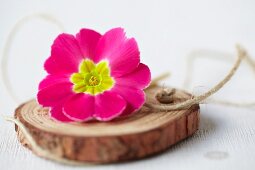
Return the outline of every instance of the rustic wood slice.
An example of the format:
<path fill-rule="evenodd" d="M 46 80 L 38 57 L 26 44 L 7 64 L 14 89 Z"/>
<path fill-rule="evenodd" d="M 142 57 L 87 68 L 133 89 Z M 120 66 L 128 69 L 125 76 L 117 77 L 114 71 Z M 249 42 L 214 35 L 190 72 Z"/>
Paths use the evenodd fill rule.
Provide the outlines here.
<path fill-rule="evenodd" d="M 60 157 L 83 162 L 104 163 L 117 162 L 138 159 L 164 151 L 172 145 L 186 138 L 194 133 L 198 129 L 199 123 L 199 105 L 195 105 L 188 109 L 184 110 L 165 112 L 155 112 L 148 108 L 144 107 L 131 116 L 118 118 L 109 122 L 102 122 L 94 121 L 83 123 L 63 123 L 52 120 L 49 116 L 49 108 L 43 108 L 34 100 L 25 103 L 18 107 L 15 112 L 15 117 L 23 123 L 30 133 L 38 145 L 56 155 Z M 146 90 L 146 100 L 151 103 L 158 104 L 160 103 L 154 98 L 159 89 L 159 87 L 154 87 Z M 15 127 L 18 138 L 21 144 L 33 150 L 28 142 L 20 130 L 18 126 Z M 181 90 L 177 90 L 175 95 L 179 98 L 174 102 L 179 102 L 191 97 L 191 95 Z"/>

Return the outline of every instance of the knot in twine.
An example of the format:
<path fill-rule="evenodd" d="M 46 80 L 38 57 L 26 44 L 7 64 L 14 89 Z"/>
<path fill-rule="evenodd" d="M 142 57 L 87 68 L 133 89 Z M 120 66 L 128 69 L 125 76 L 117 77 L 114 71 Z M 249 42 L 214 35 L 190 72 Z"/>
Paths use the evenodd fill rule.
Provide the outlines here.
<path fill-rule="evenodd" d="M 193 96 L 192 98 L 182 102 L 174 104 L 163 104 L 159 105 L 148 103 L 146 102 L 144 105 L 154 110 L 161 111 L 170 111 L 177 110 L 186 109 L 190 107 L 195 104 L 198 104 L 214 94 L 220 90 L 233 76 L 236 72 L 240 65 L 242 60 L 247 56 L 247 52 L 239 45 L 236 45 L 236 46 L 238 57 L 234 65 L 224 79 L 222 80 L 212 88 L 208 91 L 203 94 L 197 96 Z M 156 95 L 156 98 L 162 103 L 166 103 L 166 100 L 173 100 L 173 98 L 168 98 L 175 93 L 174 92 L 173 90 L 168 96 L 166 96 L 167 92 L 166 91 L 162 91 Z M 170 103 L 171 103 L 171 101 L 167 101 Z M 152 83 L 155 84 L 155 82 Z"/>

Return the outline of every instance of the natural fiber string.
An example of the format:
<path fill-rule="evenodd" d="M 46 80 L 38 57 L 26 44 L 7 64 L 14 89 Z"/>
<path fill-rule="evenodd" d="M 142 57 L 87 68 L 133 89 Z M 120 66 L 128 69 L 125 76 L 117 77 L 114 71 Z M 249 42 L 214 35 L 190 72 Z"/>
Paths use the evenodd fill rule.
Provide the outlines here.
<path fill-rule="evenodd" d="M 238 59 L 233 67 L 225 78 L 213 88 L 206 93 L 202 95 L 195 97 L 184 102 L 173 105 L 155 105 L 147 103 L 146 102 L 145 106 L 155 109 L 164 110 L 164 111 L 169 110 L 174 110 L 183 109 L 191 106 L 202 101 L 219 90 L 220 89 L 228 82 L 235 73 L 246 53 L 243 49 L 238 46 L 237 48 L 238 52 Z M 66 159 L 58 156 L 44 149 L 36 143 L 28 129 L 22 124 L 19 120 L 12 117 L 7 117 L 6 115 L 5 120 L 10 121 L 16 124 L 19 128 L 19 129 L 22 133 L 31 147 L 38 155 L 47 159 L 56 161 L 56 162 L 68 165 L 76 166 L 87 165 L 95 165 L 95 164 Z M 163 76 L 158 77 L 160 78 L 154 79 L 155 83 L 163 78 L 165 78 L 166 74 Z"/>
<path fill-rule="evenodd" d="M 164 111 L 168 111 L 175 110 L 185 109 L 190 107 L 195 104 L 197 104 L 214 94 L 224 86 L 232 77 L 236 72 L 236 71 L 239 67 L 241 62 L 246 56 L 247 55 L 245 50 L 241 47 L 238 45 L 236 46 L 238 54 L 238 58 L 236 62 L 230 71 L 225 78 L 221 81 L 215 86 L 207 92 L 203 94 L 198 96 L 194 96 L 193 98 L 180 103 L 169 105 L 159 105 L 148 103 L 146 102 L 144 105 L 152 109 Z"/>
<path fill-rule="evenodd" d="M 231 78 L 234 75 L 242 60 L 246 54 L 244 50 L 238 46 L 238 59 L 234 66 L 231 70 L 229 74 L 219 83 L 213 88 L 206 93 L 202 95 L 195 97 L 184 102 L 173 105 L 156 105 L 145 103 L 145 106 L 155 109 L 164 110 L 164 111 L 169 110 L 175 110 L 187 108 L 193 105 L 202 101 L 215 93 L 225 85 Z M 16 24 L 10 33 L 3 51 L 3 56 L 1 66 L 2 64 L 2 75 L 4 82 L 4 84 L 9 93 L 13 98 L 14 100 L 19 101 L 12 89 L 8 78 L 7 73 L 8 58 L 11 44 L 19 28 L 27 21 L 35 17 L 41 18 L 51 22 L 63 28 L 59 22 L 53 18 L 48 15 L 44 14 L 36 14 L 29 16 L 25 17 Z M 4 117 L 6 121 L 11 121 L 17 125 L 29 144 L 38 155 L 47 159 L 53 160 L 60 163 L 70 165 L 76 166 L 85 165 L 93 165 L 95 164 L 85 162 L 81 162 L 60 157 L 44 149 L 36 143 L 28 129 L 22 124 L 19 120 L 12 117 Z M 153 86 L 157 84 L 157 82 L 167 77 L 170 74 L 165 74 L 160 76 L 153 80 L 150 86 Z"/>
<path fill-rule="evenodd" d="M 19 103 L 21 101 L 16 95 L 13 90 L 12 86 L 8 77 L 8 68 L 7 70 L 8 65 L 10 50 L 10 48 L 15 38 L 17 33 L 22 26 L 30 20 L 35 19 L 41 19 L 54 24 L 63 32 L 64 30 L 64 28 L 62 24 L 56 19 L 50 15 L 48 14 L 41 13 L 37 13 L 27 16 L 26 16 L 19 20 L 14 26 L 7 37 L 7 39 L 3 49 L 3 54 L 1 64 L 1 68 L 3 83 L 9 94 L 15 102 Z"/>
<path fill-rule="evenodd" d="M 14 26 L 10 32 L 7 38 L 7 40 L 4 46 L 3 50 L 3 54 L 1 63 L 2 75 L 3 83 L 9 94 L 16 102 L 20 102 L 20 101 L 13 91 L 10 81 L 7 75 L 8 71 L 7 67 L 8 65 L 10 49 L 11 46 L 19 29 L 28 21 L 32 19 L 42 19 L 58 26 L 58 27 L 61 31 L 65 31 L 61 23 L 56 19 L 48 14 L 39 13 L 37 14 L 33 14 L 25 17 L 18 21 Z M 32 136 L 28 130 L 19 120 L 12 117 L 6 116 L 4 116 L 4 119 L 11 122 L 15 123 L 19 128 L 22 133 L 26 139 L 28 143 L 38 155 L 47 159 L 52 160 L 53 160 L 60 163 L 74 166 L 87 165 L 93 165 L 97 163 L 94 163 L 82 162 L 68 159 L 60 157 L 44 149 L 36 143 Z"/>
<path fill-rule="evenodd" d="M 184 89 L 188 89 L 190 87 L 193 71 L 194 63 L 195 59 L 201 58 L 201 57 L 205 58 L 218 59 L 222 61 L 226 61 L 229 62 L 232 60 L 232 56 L 231 55 L 227 55 L 223 53 L 214 51 L 202 50 L 197 50 L 192 52 L 188 55 L 186 71 L 186 76 L 184 80 L 183 87 Z M 228 106 L 241 107 L 255 107 L 255 103 L 254 101 L 250 102 L 236 102 L 224 100 L 216 99 L 209 98 L 211 99 L 208 99 L 208 102 L 214 104 L 219 104 Z M 244 60 L 251 68 L 255 76 L 255 61 L 248 55 L 250 54 L 246 54 Z M 207 54 L 216 54 L 214 55 L 209 55 Z"/>
<path fill-rule="evenodd" d="M 170 72 L 166 72 L 153 79 L 152 80 L 148 88 L 154 87 L 154 86 L 158 85 L 158 82 L 167 78 L 171 75 Z"/>
<path fill-rule="evenodd" d="M 209 99 L 208 102 L 212 104 L 219 104 L 228 106 L 241 107 L 247 107 L 252 108 L 250 107 L 255 107 L 255 102 L 235 102 L 223 100 L 217 99 Z"/>
<path fill-rule="evenodd" d="M 186 66 L 186 72 L 182 87 L 182 88 L 186 90 L 191 90 L 189 89 L 191 84 L 193 72 L 194 70 L 194 64 L 196 60 L 197 59 L 201 57 L 201 56 L 209 58 L 218 59 L 218 60 L 232 62 L 232 59 L 230 55 L 227 55 L 222 52 L 215 51 L 209 50 L 205 50 L 201 49 L 203 50 L 195 50 L 191 52 L 187 55 Z M 226 57 L 221 57 L 224 55 Z"/>
<path fill-rule="evenodd" d="M 57 156 L 58 155 L 53 154 L 47 150 L 44 149 L 36 143 L 32 136 L 32 135 L 29 131 L 19 120 L 12 117 L 6 116 L 4 116 L 4 118 L 7 122 L 8 121 L 15 123 L 19 128 L 19 129 L 22 133 L 26 139 L 28 143 L 31 147 L 35 153 L 44 158 L 55 161 L 59 163 L 60 163 L 73 166 L 90 165 L 90 166 L 98 164 L 96 163 L 81 162 L 79 161 L 71 160 Z"/>

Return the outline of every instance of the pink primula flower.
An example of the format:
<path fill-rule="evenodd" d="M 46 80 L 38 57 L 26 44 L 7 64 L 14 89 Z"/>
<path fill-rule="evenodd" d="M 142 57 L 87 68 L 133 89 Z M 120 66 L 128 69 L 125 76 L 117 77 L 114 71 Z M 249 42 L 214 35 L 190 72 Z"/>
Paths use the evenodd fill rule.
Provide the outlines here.
<path fill-rule="evenodd" d="M 150 69 L 144 64 L 140 63 L 140 56 L 138 47 L 134 38 L 126 38 L 123 28 L 115 28 L 110 30 L 103 35 L 101 35 L 95 31 L 88 29 L 81 29 L 79 33 L 75 36 L 68 34 L 60 34 L 55 40 L 51 49 L 51 55 L 46 61 L 44 67 L 48 74 L 39 84 L 39 90 L 37 95 L 37 99 L 40 104 L 45 107 L 50 107 L 50 113 L 51 117 L 57 120 L 65 122 L 72 121 L 86 121 L 94 118 L 101 121 L 107 121 L 121 115 L 128 115 L 141 108 L 145 101 L 145 95 L 143 89 L 147 87 L 151 80 Z"/>

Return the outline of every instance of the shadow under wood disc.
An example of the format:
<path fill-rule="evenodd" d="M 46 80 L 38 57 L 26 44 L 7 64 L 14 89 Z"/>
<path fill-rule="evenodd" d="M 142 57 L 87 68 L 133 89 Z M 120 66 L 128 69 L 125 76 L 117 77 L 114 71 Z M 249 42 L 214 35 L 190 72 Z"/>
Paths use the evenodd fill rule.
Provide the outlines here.
<path fill-rule="evenodd" d="M 29 131 L 36 143 L 43 148 L 60 157 L 83 162 L 106 163 L 138 159 L 163 151 L 172 145 L 191 135 L 198 129 L 199 121 L 199 105 L 195 105 L 185 110 L 162 112 L 156 112 L 144 106 L 137 112 L 127 117 L 121 117 L 109 122 L 104 122 L 92 121 L 84 123 L 63 123 L 53 120 L 49 116 L 49 109 L 41 107 L 34 99 L 25 103 L 18 107 L 15 112 L 15 118 L 19 119 Z M 160 88 L 158 87 L 154 87 L 146 90 L 146 100 L 150 103 L 159 104 L 155 97 L 156 94 Z M 15 128 L 17 132 L 19 141 L 33 151 L 30 145 L 18 127 L 16 126 Z M 184 100 L 190 98 L 191 95 L 181 90 L 177 90 L 176 93 L 178 100 Z"/>

